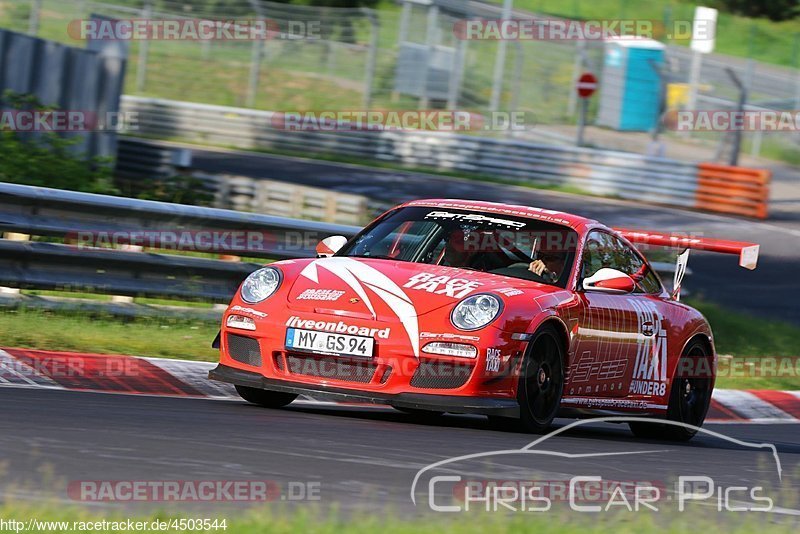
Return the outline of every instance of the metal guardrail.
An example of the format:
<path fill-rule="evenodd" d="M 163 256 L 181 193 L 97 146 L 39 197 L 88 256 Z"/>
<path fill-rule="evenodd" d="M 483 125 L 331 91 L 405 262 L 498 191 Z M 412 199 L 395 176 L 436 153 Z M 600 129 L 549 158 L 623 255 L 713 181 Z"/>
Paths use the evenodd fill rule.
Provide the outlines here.
<path fill-rule="evenodd" d="M 82 233 L 89 235 L 120 233 L 124 235 L 171 233 L 244 230 L 251 234 L 268 236 L 256 251 L 245 243 L 230 242 L 225 253 L 276 259 L 314 257 L 316 242 L 330 235 L 354 236 L 360 227 L 317 222 L 232 211 L 0 183 L 0 231 L 66 238 L 66 243 L 56 243 L 0 239 L 0 285 L 6 287 L 80 291 L 125 296 L 158 297 L 179 300 L 197 300 L 227 303 L 243 279 L 261 264 L 228 261 L 183 255 L 154 253 L 121 249 L 79 246 Z M 659 272 L 672 272 L 675 266 L 668 264 L 653 264 Z M 158 241 L 152 249 L 166 245 Z"/>
<path fill-rule="evenodd" d="M 607 150 L 546 145 L 511 139 L 497 139 L 444 132 L 387 130 L 381 131 L 348 131 L 329 128 L 318 130 L 288 131 L 274 125 L 282 123 L 273 112 L 164 100 L 124 96 L 122 106 L 125 111 L 138 113 L 140 134 L 154 137 L 171 138 L 250 149 L 262 149 L 343 155 L 404 165 L 490 176 L 525 184 L 572 186 L 590 193 L 659 204 L 715 211 L 716 203 L 698 193 L 699 165 L 675 160 Z M 753 217 L 766 217 L 766 205 L 760 210 L 738 214 Z"/>
<path fill-rule="evenodd" d="M 312 153 L 330 153 L 413 166 L 430 167 L 439 170 L 481 174 L 526 183 L 573 186 L 598 194 L 687 207 L 694 206 L 697 165 L 674 160 L 585 148 L 558 147 L 508 139 L 497 139 L 440 132 L 413 131 L 287 131 L 273 127 L 274 112 L 125 96 L 122 105 L 125 111 L 138 113 L 140 134 L 160 138 L 180 138 L 190 141 L 251 149 L 255 148 Z"/>
<path fill-rule="evenodd" d="M 172 239 L 214 232 L 222 240 L 240 231 L 259 240 L 231 239 L 224 241 L 226 254 L 256 258 L 284 259 L 315 256 L 314 247 L 319 240 L 333 234 L 353 236 L 359 227 L 293 219 L 241 212 L 0 183 L 0 231 L 64 238 L 69 244 L 0 240 L 0 286 L 45 289 L 66 289 L 126 296 L 146 296 L 176 299 L 227 302 L 242 280 L 260 265 L 190 256 L 77 246 L 82 243 L 97 243 L 97 238 L 118 241 L 146 239 L 151 248 L 172 248 L 180 244 Z"/>

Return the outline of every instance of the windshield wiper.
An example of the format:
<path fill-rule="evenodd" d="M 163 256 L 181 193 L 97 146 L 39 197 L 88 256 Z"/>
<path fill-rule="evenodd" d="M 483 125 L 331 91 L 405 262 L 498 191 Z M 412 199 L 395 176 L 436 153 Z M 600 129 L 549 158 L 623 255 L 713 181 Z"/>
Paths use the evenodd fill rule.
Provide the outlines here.
<path fill-rule="evenodd" d="M 401 259 L 391 257 L 387 255 L 374 255 L 363 254 L 359 255 L 349 255 L 345 257 L 357 258 L 376 259 L 386 260 L 401 261 L 406 261 Z"/>

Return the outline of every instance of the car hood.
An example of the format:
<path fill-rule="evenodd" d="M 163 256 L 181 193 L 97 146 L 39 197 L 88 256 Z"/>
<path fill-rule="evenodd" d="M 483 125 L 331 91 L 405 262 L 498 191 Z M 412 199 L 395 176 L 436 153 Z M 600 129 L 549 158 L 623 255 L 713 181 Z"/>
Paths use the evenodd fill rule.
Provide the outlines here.
<path fill-rule="evenodd" d="M 297 262 L 292 284 L 287 294 L 287 304 L 289 309 L 391 322 L 403 317 L 418 317 L 437 309 L 454 304 L 472 294 L 491 292 L 503 297 L 523 291 L 531 297 L 563 291 L 559 288 L 530 281 L 487 273 L 447 267 L 379 259 L 338 257 Z"/>

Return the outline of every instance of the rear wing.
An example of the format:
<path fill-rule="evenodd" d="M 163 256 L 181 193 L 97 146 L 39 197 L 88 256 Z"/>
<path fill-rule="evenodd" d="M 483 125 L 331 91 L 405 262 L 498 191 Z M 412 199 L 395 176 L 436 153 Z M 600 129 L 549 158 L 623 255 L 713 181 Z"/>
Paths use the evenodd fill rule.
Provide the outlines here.
<path fill-rule="evenodd" d="M 754 243 L 723 240 L 719 239 L 678 236 L 654 232 L 615 228 L 614 230 L 633 243 L 679 249 L 692 249 L 727 254 L 734 254 L 739 256 L 739 265 L 750 270 L 756 269 L 759 252 L 759 245 Z"/>

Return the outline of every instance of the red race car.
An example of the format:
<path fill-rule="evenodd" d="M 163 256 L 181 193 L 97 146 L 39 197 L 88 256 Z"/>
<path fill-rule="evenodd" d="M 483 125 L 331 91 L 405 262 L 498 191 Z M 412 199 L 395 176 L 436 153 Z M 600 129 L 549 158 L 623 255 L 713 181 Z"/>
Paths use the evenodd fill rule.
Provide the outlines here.
<path fill-rule="evenodd" d="M 742 267 L 755 268 L 759 245 L 609 228 L 592 220 L 552 210 L 501 204 L 456 200 L 420 200 L 404 204 L 385 213 L 351 239 L 330 236 L 318 245 L 318 258 L 275 262 L 251 274 L 242 284 L 225 313 L 218 341 L 222 359 L 209 378 L 234 384 L 244 400 L 268 407 L 282 407 L 302 393 L 336 400 L 387 404 L 406 412 L 482 413 L 500 421 L 516 420 L 528 431 L 545 431 L 556 417 L 587 417 L 617 413 L 678 421 L 688 426 L 633 422 L 630 426 L 636 435 L 689 440 L 704 420 L 714 386 L 716 357 L 711 329 L 701 314 L 678 300 L 689 248 L 739 254 Z M 642 253 L 632 244 L 685 249 L 676 267 L 675 289 L 670 295 Z"/>

